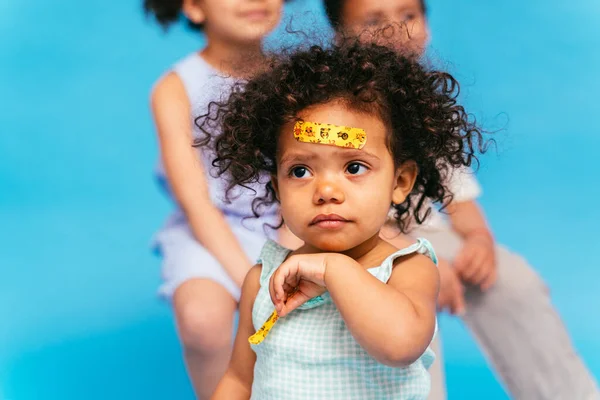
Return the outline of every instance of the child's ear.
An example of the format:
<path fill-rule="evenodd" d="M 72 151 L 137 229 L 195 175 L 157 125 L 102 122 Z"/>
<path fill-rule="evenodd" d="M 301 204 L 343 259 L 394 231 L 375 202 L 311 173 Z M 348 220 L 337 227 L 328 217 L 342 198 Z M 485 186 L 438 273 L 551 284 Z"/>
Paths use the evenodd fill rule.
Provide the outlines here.
<path fill-rule="evenodd" d="M 395 204 L 399 204 L 403 203 L 412 190 L 418 174 L 418 167 L 414 161 L 407 161 L 400 166 L 396 171 L 395 181 L 395 185 L 392 196 L 392 202 Z"/>
<path fill-rule="evenodd" d="M 199 4 L 199 0 L 183 0 L 182 9 L 184 15 L 192 22 L 196 24 L 200 24 L 204 23 L 205 19 L 205 15 L 202 9 Z"/>

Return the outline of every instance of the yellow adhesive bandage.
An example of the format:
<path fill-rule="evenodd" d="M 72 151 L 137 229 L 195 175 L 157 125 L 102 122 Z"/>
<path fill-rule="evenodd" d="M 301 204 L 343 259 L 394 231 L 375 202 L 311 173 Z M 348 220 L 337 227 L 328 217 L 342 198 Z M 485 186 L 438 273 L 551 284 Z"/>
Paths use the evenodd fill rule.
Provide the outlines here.
<path fill-rule="evenodd" d="M 332 145 L 349 148 L 361 149 L 366 144 L 367 138 L 365 130 L 360 128 L 356 128 L 311 122 L 303 121 L 297 121 L 294 126 L 294 136 L 296 140 L 307 143 L 316 143 Z"/>
<path fill-rule="evenodd" d="M 250 344 L 258 345 L 265 339 L 267 335 L 278 319 L 278 315 L 276 311 L 274 311 L 267 320 L 256 333 L 250 336 L 248 340 Z"/>

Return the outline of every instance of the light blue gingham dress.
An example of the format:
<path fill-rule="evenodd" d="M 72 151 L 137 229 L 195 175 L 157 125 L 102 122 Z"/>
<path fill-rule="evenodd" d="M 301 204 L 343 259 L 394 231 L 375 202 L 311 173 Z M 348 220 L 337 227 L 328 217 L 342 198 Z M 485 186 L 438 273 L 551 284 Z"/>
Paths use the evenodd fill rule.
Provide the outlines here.
<path fill-rule="evenodd" d="M 252 347 L 257 357 L 255 365 L 251 399 L 260 400 L 309 400 L 334 399 L 347 400 L 354 399 L 367 400 L 396 399 L 409 400 L 426 399 L 430 390 L 430 377 L 427 370 L 433 362 L 435 356 L 429 347 L 413 365 L 402 368 L 394 368 L 381 364 L 371 357 L 353 338 L 328 292 L 306 303 L 285 317 L 278 320 L 263 342 Z M 291 251 L 272 241 L 267 241 L 263 248 L 259 262 L 263 265 L 260 280 L 261 287 L 255 300 L 252 315 L 254 328 L 258 330 L 275 309 L 269 295 L 268 283 L 272 274 L 287 257 Z M 387 257 L 381 266 L 369 269 L 370 273 L 383 282 L 387 282 L 390 277 L 395 259 L 408 254 L 419 253 L 428 256 L 437 264 L 436 256 L 429 242 L 420 238 L 416 243 Z"/>

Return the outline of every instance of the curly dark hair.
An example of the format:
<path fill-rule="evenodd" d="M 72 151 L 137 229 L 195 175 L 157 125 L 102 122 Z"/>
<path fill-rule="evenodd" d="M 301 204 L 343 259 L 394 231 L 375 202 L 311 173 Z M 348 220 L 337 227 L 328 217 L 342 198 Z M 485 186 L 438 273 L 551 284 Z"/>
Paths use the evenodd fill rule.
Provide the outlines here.
<path fill-rule="evenodd" d="M 196 145 L 215 145 L 216 156 L 213 165 L 230 179 L 227 194 L 237 185 L 246 186 L 264 181 L 261 177 L 277 174 L 276 151 L 282 124 L 298 119 L 298 113 L 310 106 L 340 100 L 351 109 L 378 115 L 389 128 L 389 149 L 397 166 L 411 159 L 417 164 L 419 170 L 413 190 L 402 204 L 392 205 L 399 228 L 404 233 L 412 217 L 421 224 L 430 211 L 425 199 L 442 204 L 442 208 L 451 201 L 452 195 L 445 186 L 445 182 L 454 169 L 471 165 L 477 160 L 476 152 L 485 152 L 487 145 L 481 130 L 458 102 L 459 84 L 449 73 L 424 68 L 415 56 L 401 54 L 389 48 L 374 44 L 364 44 L 357 40 L 348 40 L 326 48 L 318 46 L 272 57 L 267 68 L 242 85 L 237 85 L 226 102 L 210 104 L 208 113 L 197 118 L 196 123 L 207 136 L 196 141 Z M 254 198 L 253 209 L 255 216 L 259 216 L 261 207 L 277 202 L 272 184 L 266 183 L 264 193 Z M 221 128 L 221 134 L 210 136 L 217 126 Z"/>
<path fill-rule="evenodd" d="M 341 25 L 341 17 L 345 4 L 345 0 L 324 0 L 324 6 L 327 17 L 332 27 L 337 30 Z M 425 0 L 420 0 L 420 6 L 424 16 L 427 12 Z"/>
<path fill-rule="evenodd" d="M 143 7 L 146 15 L 153 15 L 156 20 L 164 29 L 168 29 L 172 24 L 176 22 L 181 18 L 183 5 L 183 0 L 143 0 Z M 202 29 L 202 24 L 197 24 L 189 20 L 187 20 L 189 27 L 200 32 Z"/>

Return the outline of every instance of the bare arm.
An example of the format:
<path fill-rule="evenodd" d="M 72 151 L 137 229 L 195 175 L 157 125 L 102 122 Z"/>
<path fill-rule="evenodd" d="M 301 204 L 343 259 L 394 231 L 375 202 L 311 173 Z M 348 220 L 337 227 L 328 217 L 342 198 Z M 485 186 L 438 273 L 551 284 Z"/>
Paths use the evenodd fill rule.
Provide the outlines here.
<path fill-rule="evenodd" d="M 467 201 L 452 203 L 447 207 L 448 214 L 453 228 L 461 237 L 465 238 L 475 234 L 479 235 L 486 236 L 493 241 L 492 236 L 487 224 L 484 214 L 474 199 Z"/>
<path fill-rule="evenodd" d="M 396 367 L 409 365 L 418 359 L 429 344 L 434 334 L 436 313 L 436 301 L 439 285 L 438 271 L 432 261 L 423 255 L 413 255 L 402 258 L 394 269 L 387 284 L 382 283 L 356 262 L 346 257 L 339 259 L 335 257 L 333 262 L 328 261 L 325 274 L 325 284 L 354 338 L 369 354 L 383 364 Z"/>
<path fill-rule="evenodd" d="M 260 286 L 259 280 L 261 271 L 261 266 L 255 266 L 249 272 L 245 280 L 242 290 L 242 294 L 239 307 L 240 313 L 238 328 L 235 340 L 232 357 L 227 371 L 219 383 L 215 393 L 212 397 L 213 400 L 246 400 L 250 398 L 253 379 L 254 366 L 256 359 L 255 354 L 251 348 L 248 339 L 254 332 L 254 328 L 252 322 L 252 310 L 254 302 Z"/>
<path fill-rule="evenodd" d="M 478 205 L 474 200 L 452 203 L 448 208 L 449 214 L 453 229 L 464 239 L 464 244 L 454 259 L 453 264 L 456 272 L 461 279 L 465 282 L 473 285 L 477 285 L 484 291 L 490 288 L 495 282 L 497 278 L 497 269 L 495 255 L 495 243 L 492 235 L 488 227 L 484 216 Z"/>
<path fill-rule="evenodd" d="M 151 98 L 152 111 L 157 129 L 161 153 L 167 176 L 175 197 L 187 217 L 193 233 L 196 238 L 219 262 L 240 287 L 251 264 L 220 210 L 214 206 L 210 198 L 204 168 L 193 146 L 190 104 L 182 84 L 178 76 L 172 73 L 165 77 L 156 85 Z"/>

